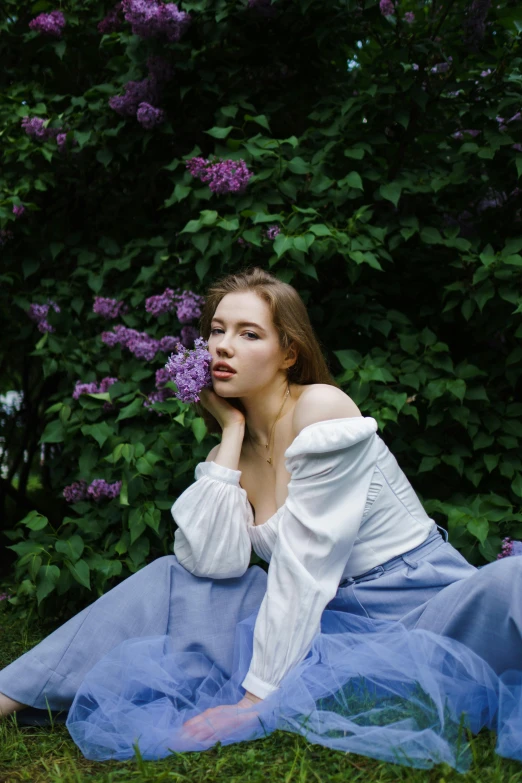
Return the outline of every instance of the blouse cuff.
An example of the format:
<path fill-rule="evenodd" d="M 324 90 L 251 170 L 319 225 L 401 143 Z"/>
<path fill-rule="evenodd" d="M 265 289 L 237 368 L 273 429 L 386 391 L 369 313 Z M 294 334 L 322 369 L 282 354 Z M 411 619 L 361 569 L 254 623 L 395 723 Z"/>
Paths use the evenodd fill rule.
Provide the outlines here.
<path fill-rule="evenodd" d="M 212 461 L 207 462 L 202 462 L 197 465 L 195 471 L 196 480 L 204 476 L 236 486 L 240 486 L 241 471 L 232 469 L 221 465 L 219 465 Z"/>
<path fill-rule="evenodd" d="M 265 699 L 279 688 L 260 679 L 251 672 L 248 672 L 245 678 L 241 684 L 245 690 L 262 699 Z"/>

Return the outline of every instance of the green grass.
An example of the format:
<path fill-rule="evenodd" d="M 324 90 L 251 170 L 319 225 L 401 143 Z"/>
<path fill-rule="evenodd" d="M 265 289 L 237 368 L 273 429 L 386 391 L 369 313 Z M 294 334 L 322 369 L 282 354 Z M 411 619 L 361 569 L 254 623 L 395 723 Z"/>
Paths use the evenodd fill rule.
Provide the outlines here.
<path fill-rule="evenodd" d="M 277 732 L 261 740 L 216 748 L 200 753 L 177 754 L 161 761 L 91 762 L 84 758 L 70 738 L 65 726 L 34 727 L 18 726 L 15 715 L 0 723 L 0 783 L 27 781 L 35 783 L 114 783 L 130 781 L 137 783 L 160 783 L 164 781 L 185 781 L 189 783 L 289 783 L 390 783 L 397 781 L 408 783 L 478 783 L 522 783 L 522 765 L 499 757 L 494 753 L 495 735 L 486 731 L 471 741 L 473 761 L 470 771 L 462 775 L 446 765 L 440 765 L 431 770 L 418 770 L 331 750 L 319 745 L 312 745 L 300 736 L 283 732 Z M 37 642 L 43 631 L 34 624 L 28 632 L 5 613 L 0 614 L 0 665 L 4 665 Z"/>

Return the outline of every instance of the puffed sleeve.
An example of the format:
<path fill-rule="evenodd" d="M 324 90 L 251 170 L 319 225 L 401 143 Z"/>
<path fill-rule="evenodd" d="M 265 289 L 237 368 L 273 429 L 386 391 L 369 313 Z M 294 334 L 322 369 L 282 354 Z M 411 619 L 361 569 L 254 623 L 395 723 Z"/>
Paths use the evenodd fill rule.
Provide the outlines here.
<path fill-rule="evenodd" d="M 239 485 L 241 471 L 228 468 L 210 461 L 197 464 L 195 471 L 196 481 L 183 492 L 172 506 L 171 513 L 178 526 L 174 539 L 174 553 L 181 565 L 196 576 L 220 579 L 242 576 L 246 571 L 250 563 L 251 544 L 247 529 L 253 522 L 253 515 L 245 490 Z"/>
<path fill-rule="evenodd" d="M 370 417 L 354 417 L 319 422 L 309 425 L 302 430 L 285 453 L 286 466 L 291 475 L 285 509 L 279 521 L 277 537 L 269 567 L 267 589 L 256 620 L 254 635 L 253 655 L 248 673 L 242 685 L 248 691 L 263 699 L 277 689 L 282 678 L 306 656 L 319 629 L 322 612 L 335 594 L 358 533 L 372 476 L 376 465 L 378 444 L 376 421 Z"/>

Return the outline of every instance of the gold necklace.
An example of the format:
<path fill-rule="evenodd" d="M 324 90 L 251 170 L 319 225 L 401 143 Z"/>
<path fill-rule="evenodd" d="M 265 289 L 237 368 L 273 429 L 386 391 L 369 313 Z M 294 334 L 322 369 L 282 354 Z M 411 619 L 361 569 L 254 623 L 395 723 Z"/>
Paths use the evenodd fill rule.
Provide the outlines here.
<path fill-rule="evenodd" d="M 262 446 L 264 445 L 266 449 L 269 449 L 275 425 L 280 417 L 284 406 L 290 392 L 289 386 L 288 384 L 287 388 L 282 405 L 271 429 L 269 437 L 269 441 L 267 444 L 263 444 L 253 438 L 247 428 L 249 438 L 252 442 Z M 266 460 L 268 464 L 272 464 L 272 456 L 271 452 Z"/>

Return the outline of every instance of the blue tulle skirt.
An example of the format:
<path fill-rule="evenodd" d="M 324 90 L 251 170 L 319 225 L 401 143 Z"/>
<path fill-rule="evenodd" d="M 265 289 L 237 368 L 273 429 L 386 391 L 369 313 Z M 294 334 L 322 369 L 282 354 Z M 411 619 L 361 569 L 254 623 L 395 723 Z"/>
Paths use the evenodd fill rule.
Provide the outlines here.
<path fill-rule="evenodd" d="M 522 559 L 510 557 L 476 570 L 436 533 L 427 544 L 407 554 L 398 566 L 381 567 L 342 589 L 322 614 L 321 628 L 306 658 L 284 678 L 279 689 L 266 699 L 246 709 L 229 707 L 225 723 L 219 710 L 203 715 L 210 708 L 236 704 L 244 695 L 241 683 L 249 669 L 257 609 L 233 625 L 230 635 L 230 659 L 226 665 L 202 646 L 180 649 L 173 634 L 128 639 L 110 650 L 86 675 L 76 693 L 67 722 L 68 729 L 85 756 L 92 760 L 129 759 L 138 749 L 144 759 L 159 759 L 173 752 L 200 751 L 219 743 L 230 744 L 263 737 L 278 729 L 301 734 L 310 741 L 340 750 L 419 768 L 429 768 L 443 761 L 462 772 L 470 766 L 469 735 L 486 727 L 498 733 L 497 751 L 500 755 L 522 761 L 522 658 L 520 598 Z M 205 739 L 196 739 L 185 723 L 200 714 L 207 729 Z"/>

